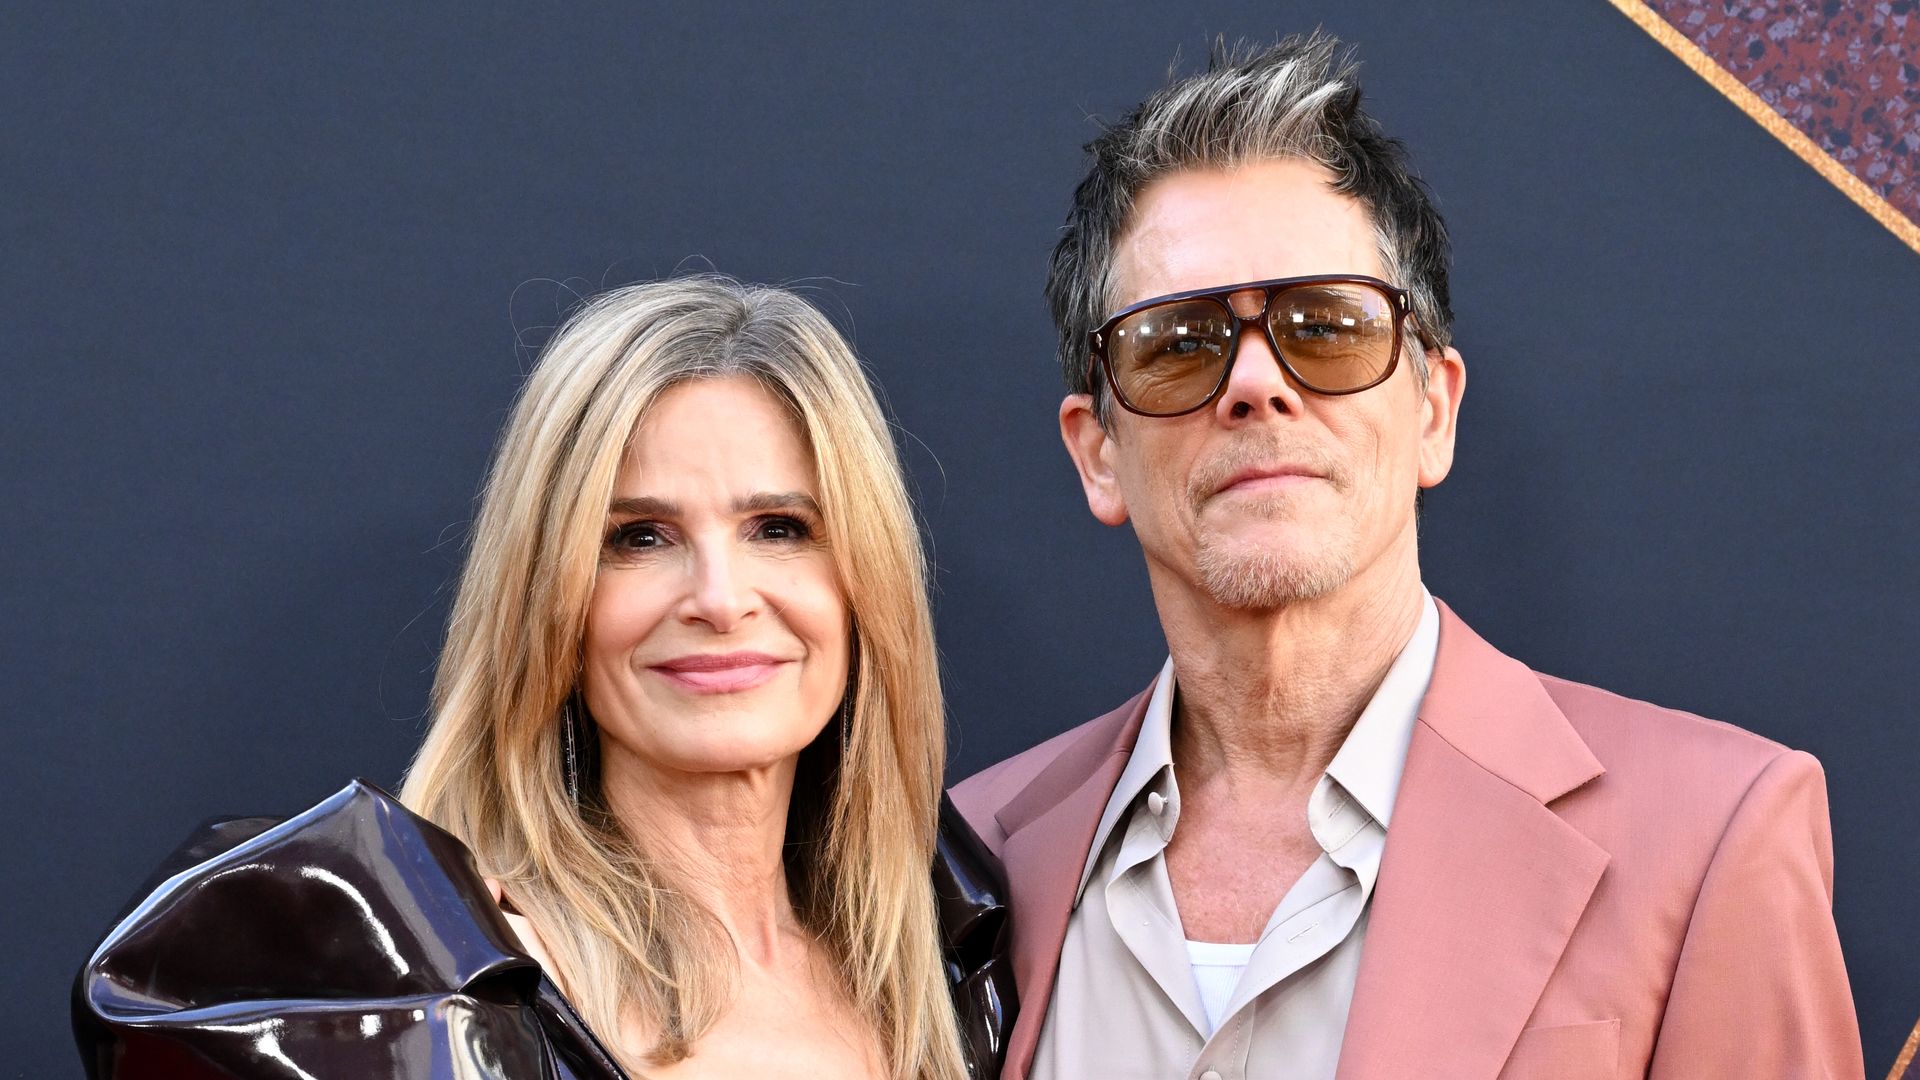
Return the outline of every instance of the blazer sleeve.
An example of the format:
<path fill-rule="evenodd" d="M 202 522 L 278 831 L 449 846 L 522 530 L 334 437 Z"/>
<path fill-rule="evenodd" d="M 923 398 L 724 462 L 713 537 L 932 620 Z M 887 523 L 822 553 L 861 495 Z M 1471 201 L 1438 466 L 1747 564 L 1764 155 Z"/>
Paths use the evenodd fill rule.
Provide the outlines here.
<path fill-rule="evenodd" d="M 1804 752 L 1788 751 L 1768 762 L 1735 809 L 1708 867 L 1689 922 L 1648 1075 L 1651 1080 L 1697 1080 L 1763 1077 L 1856 1080 L 1864 1076 L 1861 1042 L 1832 911 L 1832 849 L 1824 775 L 1816 759 Z"/>

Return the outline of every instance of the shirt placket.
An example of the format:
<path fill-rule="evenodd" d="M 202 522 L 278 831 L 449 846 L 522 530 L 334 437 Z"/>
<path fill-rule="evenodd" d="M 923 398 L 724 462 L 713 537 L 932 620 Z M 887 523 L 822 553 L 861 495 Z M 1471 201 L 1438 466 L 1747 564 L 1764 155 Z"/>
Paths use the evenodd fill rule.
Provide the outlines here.
<path fill-rule="evenodd" d="M 1309 826 L 1323 850 L 1277 906 L 1219 1026 L 1189 1071 L 1189 1080 L 1245 1080 L 1260 1011 L 1270 992 L 1331 951 L 1350 935 L 1363 916 L 1383 831 L 1338 783 L 1324 776 L 1309 801 Z"/>
<path fill-rule="evenodd" d="M 1185 940 L 1164 866 L 1164 852 L 1177 823 L 1180 802 L 1170 767 L 1159 773 L 1128 816 L 1113 875 L 1104 888 L 1106 907 L 1115 934 L 1190 1027 L 1196 1049 L 1204 1038 L 1204 1012 L 1185 949 Z"/>

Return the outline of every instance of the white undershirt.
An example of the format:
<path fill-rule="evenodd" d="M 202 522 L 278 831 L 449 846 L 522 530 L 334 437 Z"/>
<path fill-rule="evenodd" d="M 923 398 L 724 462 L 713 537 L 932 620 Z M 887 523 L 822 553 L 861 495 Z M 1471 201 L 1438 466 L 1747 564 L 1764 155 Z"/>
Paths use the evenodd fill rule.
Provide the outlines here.
<path fill-rule="evenodd" d="M 1234 944 L 1202 942 L 1189 939 L 1185 943 L 1194 980 L 1199 992 L 1210 1036 L 1217 1029 L 1242 975 L 1256 948 L 1256 943 Z"/>

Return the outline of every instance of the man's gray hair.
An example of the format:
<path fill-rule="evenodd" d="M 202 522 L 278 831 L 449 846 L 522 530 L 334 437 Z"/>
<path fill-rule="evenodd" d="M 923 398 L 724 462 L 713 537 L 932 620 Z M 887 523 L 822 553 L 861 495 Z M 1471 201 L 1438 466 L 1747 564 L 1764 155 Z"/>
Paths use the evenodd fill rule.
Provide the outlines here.
<path fill-rule="evenodd" d="M 1117 306 L 1112 275 L 1116 242 L 1127 232 L 1137 197 L 1150 183 L 1170 173 L 1190 168 L 1227 168 L 1262 160 L 1301 159 L 1318 163 L 1332 173 L 1334 190 L 1356 198 L 1370 214 L 1387 279 L 1411 292 L 1413 312 L 1428 345 L 1444 348 L 1451 343 L 1447 232 L 1424 184 L 1410 170 L 1403 147 L 1362 110 L 1355 63 L 1336 38 L 1316 31 L 1263 48 L 1216 40 L 1205 72 L 1182 78 L 1171 74 L 1169 84 L 1085 147 L 1091 159 L 1051 259 L 1046 293 L 1059 335 L 1059 357 L 1069 392 L 1094 394 L 1097 414 L 1106 418 L 1105 395 L 1090 368 L 1089 335 Z M 1409 350 L 1422 385 L 1428 372 L 1419 337 L 1409 334 Z"/>

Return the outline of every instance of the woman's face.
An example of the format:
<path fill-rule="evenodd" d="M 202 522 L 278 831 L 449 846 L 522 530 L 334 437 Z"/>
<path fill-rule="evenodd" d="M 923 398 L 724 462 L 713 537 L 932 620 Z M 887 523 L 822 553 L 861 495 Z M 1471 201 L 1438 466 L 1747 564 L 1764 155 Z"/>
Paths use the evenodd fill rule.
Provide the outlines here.
<path fill-rule="evenodd" d="M 757 382 L 745 377 L 686 381 L 663 393 L 637 426 L 617 476 L 585 635 L 583 689 L 588 707 L 601 729 L 603 759 L 610 775 L 631 763 L 678 773 L 732 772 L 776 765 L 798 755 L 836 712 L 848 678 L 849 614 L 825 537 L 811 453 L 786 409 Z"/>

